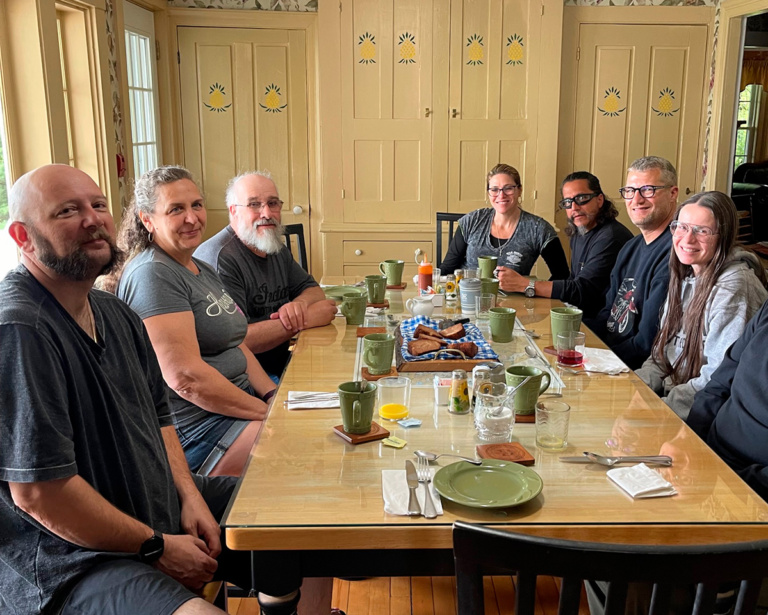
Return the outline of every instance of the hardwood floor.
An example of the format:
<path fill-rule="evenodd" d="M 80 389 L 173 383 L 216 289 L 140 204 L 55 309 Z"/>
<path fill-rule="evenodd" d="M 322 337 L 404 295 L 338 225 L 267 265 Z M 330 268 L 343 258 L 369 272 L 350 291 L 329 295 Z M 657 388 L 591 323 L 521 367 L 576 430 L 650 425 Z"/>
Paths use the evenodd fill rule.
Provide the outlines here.
<path fill-rule="evenodd" d="M 341 609 L 348 615 L 454 615 L 456 611 L 456 586 L 454 577 L 380 577 L 357 581 L 334 580 L 332 605 Z M 486 577 L 485 582 L 485 615 L 512 615 L 514 611 L 514 599 L 515 589 L 511 577 Z M 541 577 L 538 582 L 537 607 L 536 615 L 557 615 L 559 580 L 552 577 Z M 233 598 L 228 601 L 228 615 L 260 615 L 255 598 Z M 582 599 L 579 615 L 589 615 L 585 594 L 582 588 Z"/>

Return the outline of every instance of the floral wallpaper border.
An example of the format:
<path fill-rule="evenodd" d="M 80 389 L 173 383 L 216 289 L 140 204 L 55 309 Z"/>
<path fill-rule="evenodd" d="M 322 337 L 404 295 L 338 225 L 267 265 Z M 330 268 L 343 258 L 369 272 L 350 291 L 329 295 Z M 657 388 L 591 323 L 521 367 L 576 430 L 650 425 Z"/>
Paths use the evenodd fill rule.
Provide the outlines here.
<path fill-rule="evenodd" d="M 264 10 L 279 11 L 314 12 L 318 11 L 318 4 L 319 0 L 168 0 L 169 7 L 180 8 L 225 9 Z"/>

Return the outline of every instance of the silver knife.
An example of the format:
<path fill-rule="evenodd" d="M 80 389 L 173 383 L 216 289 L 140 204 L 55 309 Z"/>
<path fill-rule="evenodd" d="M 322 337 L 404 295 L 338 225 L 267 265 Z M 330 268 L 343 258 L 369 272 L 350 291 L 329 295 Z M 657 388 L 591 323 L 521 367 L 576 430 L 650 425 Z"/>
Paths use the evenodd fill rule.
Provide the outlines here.
<path fill-rule="evenodd" d="M 421 509 L 417 498 L 416 491 L 419 484 L 416 470 L 414 465 L 410 460 L 406 460 L 405 463 L 406 478 L 409 491 L 408 516 L 417 516 L 421 515 Z"/>
<path fill-rule="evenodd" d="M 628 463 L 636 463 L 640 461 L 660 465 L 671 465 L 671 458 L 667 456 L 643 456 L 639 457 L 631 456 L 625 457 L 616 457 L 615 464 Z M 586 456 L 561 456 L 558 460 L 568 463 L 577 463 L 586 464 L 593 463 L 599 465 L 610 465 L 608 464 L 603 464 Z"/>

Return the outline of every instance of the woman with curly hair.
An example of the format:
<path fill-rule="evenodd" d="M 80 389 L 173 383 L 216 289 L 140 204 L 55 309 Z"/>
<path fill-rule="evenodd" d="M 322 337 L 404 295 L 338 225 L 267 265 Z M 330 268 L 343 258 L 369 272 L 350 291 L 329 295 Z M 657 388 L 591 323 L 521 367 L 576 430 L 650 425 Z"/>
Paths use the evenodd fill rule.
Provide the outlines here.
<path fill-rule="evenodd" d="M 668 297 L 662 312 L 661 326 L 653 345 L 651 355 L 636 373 L 684 420 L 688 415 L 695 394 L 705 386 L 730 346 L 742 333 L 746 324 L 768 297 L 765 287 L 766 277 L 762 266 L 755 254 L 735 245 L 738 223 L 735 205 L 729 196 L 713 190 L 695 195 L 680 205 L 670 226 L 674 239 L 669 263 L 670 279 Z"/>

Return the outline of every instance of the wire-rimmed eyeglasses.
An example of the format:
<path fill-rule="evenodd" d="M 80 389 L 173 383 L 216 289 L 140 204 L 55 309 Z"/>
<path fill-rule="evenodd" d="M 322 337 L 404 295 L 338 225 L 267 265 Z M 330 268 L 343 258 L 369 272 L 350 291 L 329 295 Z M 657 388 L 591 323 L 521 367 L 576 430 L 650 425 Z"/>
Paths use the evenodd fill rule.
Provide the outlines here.
<path fill-rule="evenodd" d="M 264 207 L 268 208 L 271 212 L 275 212 L 280 211 L 284 203 L 281 199 L 269 199 L 268 201 L 263 203 L 258 201 L 252 201 L 248 203 L 244 204 L 239 204 L 235 203 L 234 205 L 238 207 L 245 207 L 251 210 L 258 211 L 262 211 Z"/>
<path fill-rule="evenodd" d="M 693 233 L 694 237 L 698 239 L 707 239 L 718 234 L 716 231 L 706 226 L 696 225 L 681 222 L 677 220 L 673 220 L 670 224 L 670 232 L 674 235 L 682 236 L 686 235 L 689 231 Z"/>

